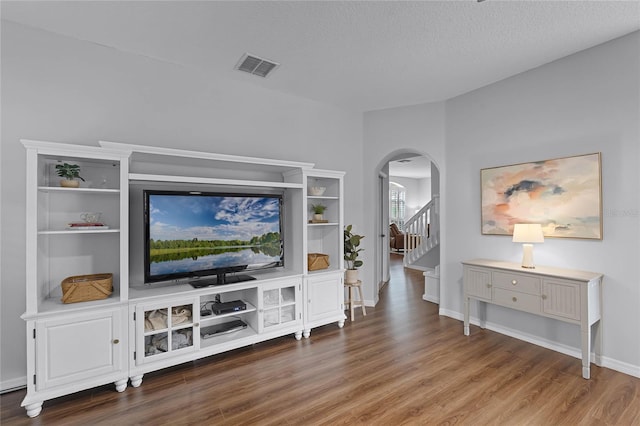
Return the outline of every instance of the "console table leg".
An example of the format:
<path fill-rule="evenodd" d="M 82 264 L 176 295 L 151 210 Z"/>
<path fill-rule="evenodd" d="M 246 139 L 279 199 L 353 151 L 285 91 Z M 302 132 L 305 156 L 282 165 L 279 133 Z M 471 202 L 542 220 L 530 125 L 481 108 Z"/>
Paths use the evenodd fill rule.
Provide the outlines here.
<path fill-rule="evenodd" d="M 464 301 L 464 333 L 465 337 L 470 335 L 469 320 L 469 298 L 465 296 Z"/>
<path fill-rule="evenodd" d="M 591 328 L 588 324 L 582 326 L 581 334 L 582 358 L 582 376 L 586 379 L 590 379 L 590 361 L 591 333 Z"/>

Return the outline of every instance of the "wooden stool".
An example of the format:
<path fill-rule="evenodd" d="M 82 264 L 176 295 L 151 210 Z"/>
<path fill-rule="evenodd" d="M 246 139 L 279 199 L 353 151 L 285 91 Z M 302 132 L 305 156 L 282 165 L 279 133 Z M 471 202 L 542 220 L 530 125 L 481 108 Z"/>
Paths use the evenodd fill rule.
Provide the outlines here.
<path fill-rule="evenodd" d="M 355 321 L 354 315 L 354 311 L 356 307 L 362 307 L 363 316 L 366 316 L 366 311 L 364 303 L 362 290 L 361 286 L 362 282 L 359 280 L 355 283 L 345 283 L 343 286 L 348 287 L 348 300 L 350 311 L 351 317 L 351 321 Z M 354 299 L 354 290 L 357 290 L 359 293 L 359 299 L 357 300 Z"/>

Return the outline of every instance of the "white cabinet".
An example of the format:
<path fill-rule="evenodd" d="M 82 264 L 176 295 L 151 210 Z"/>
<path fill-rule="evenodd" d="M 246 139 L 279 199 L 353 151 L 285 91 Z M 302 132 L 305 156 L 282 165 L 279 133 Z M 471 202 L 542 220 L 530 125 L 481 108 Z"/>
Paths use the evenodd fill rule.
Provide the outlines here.
<path fill-rule="evenodd" d="M 128 379 L 128 370 L 126 361 L 127 335 L 126 310 L 119 308 L 112 309 L 97 309 L 64 315 L 53 315 L 27 321 L 28 351 L 34 358 L 28 358 L 29 379 L 27 386 L 27 394 L 22 404 L 27 410 L 28 415 L 32 417 L 39 413 L 44 400 L 111 382 L 115 384 L 117 390 L 121 392 L 125 390 Z"/>
<path fill-rule="evenodd" d="M 166 302 L 137 305 L 135 311 L 136 346 L 134 359 L 137 365 L 155 361 L 187 352 L 193 352 L 196 348 L 195 344 L 199 336 L 198 330 L 194 328 L 195 323 L 194 318 L 198 305 L 194 299 L 177 299 Z"/>
<path fill-rule="evenodd" d="M 267 283 L 262 286 L 260 302 L 259 332 L 267 332 L 276 330 L 296 324 L 302 324 L 301 295 L 301 281 L 299 279 L 282 282 Z M 295 333 L 296 339 L 300 339 L 302 334 L 301 326 Z"/>
<path fill-rule="evenodd" d="M 599 332 L 596 341 L 596 362 L 599 362 L 602 337 L 600 328 L 601 310 L 601 296 L 602 274 L 598 273 L 540 266 L 533 269 L 523 269 L 519 264 L 480 259 L 464 262 L 464 334 L 469 335 L 469 321 L 470 299 L 503 306 L 579 325 L 581 330 L 582 374 L 587 380 L 590 376 L 591 326 L 597 323 Z M 485 321 L 481 318 L 481 327 Z"/>
<path fill-rule="evenodd" d="M 123 361 L 127 346 L 126 311 L 120 303 L 127 299 L 128 285 L 128 186 L 126 178 L 128 171 L 127 153 L 91 147 L 25 140 L 27 163 L 26 192 L 26 313 L 22 316 L 27 323 L 27 375 L 28 379 L 27 394 L 22 403 L 30 417 L 37 415 L 44 400 L 114 381 L 119 392 L 125 389 L 128 375 L 127 363 Z M 67 276 L 113 273 L 113 293 L 105 299 L 71 304 L 62 303 L 61 283 Z M 55 165 L 66 163 L 80 165 L 80 174 L 84 179 L 79 188 L 60 187 Z M 83 223 L 83 213 L 100 212 L 101 227 L 70 227 L 69 223 Z"/>
<path fill-rule="evenodd" d="M 130 376 L 133 387 L 139 386 L 145 373 L 292 333 L 298 340 L 313 327 L 336 321 L 341 327 L 344 323 L 342 280 L 343 268 L 343 172 L 313 169 L 313 164 L 106 142 L 100 142 L 100 147 L 22 140 L 26 153 L 26 310 L 23 318 L 27 323 L 27 394 L 23 402 L 29 416 L 37 416 L 45 400 L 111 382 L 122 392 Z M 183 282 L 169 282 L 144 285 L 141 191 L 148 188 L 169 190 L 178 188 L 196 191 L 279 194 L 283 203 L 284 266 L 266 271 L 256 271 L 254 281 L 196 289 Z M 67 276 L 113 274 L 113 293 L 107 298 L 70 304 L 62 303 L 61 283 Z M 60 187 L 56 164 L 77 164 L 84 179 L 79 188 Z M 324 270 L 308 271 L 307 253 L 323 253 L 330 258 L 330 266 Z M 311 204 L 322 204 L 326 207 L 325 220 L 314 222 L 309 209 Z M 214 307 L 233 301 L 241 301 L 242 310 L 224 312 Z M 87 213 L 99 213 L 101 226 L 86 226 Z M 212 332 L 221 328 L 225 331 L 231 322 L 240 326 L 228 332 Z M 309 187 L 323 187 L 321 193 L 307 193 Z"/>
<path fill-rule="evenodd" d="M 343 299 L 344 297 L 343 272 L 327 272 L 327 273 L 311 275 L 305 278 L 305 301 L 307 304 L 305 311 L 305 323 L 304 336 L 309 337 L 311 329 L 315 327 L 333 322 L 337 322 L 339 327 L 342 328 L 345 320 Z"/>
<path fill-rule="evenodd" d="M 343 172 L 311 170 L 304 173 L 304 180 L 306 185 L 305 210 L 305 238 L 307 254 L 316 253 L 327 255 L 329 260 L 329 268 L 317 270 L 310 270 L 307 256 L 305 256 L 305 266 L 306 274 L 304 286 L 305 309 L 304 326 L 304 336 L 308 338 L 312 328 L 335 322 L 342 328 L 346 317 L 344 313 L 344 290 L 343 285 L 344 263 L 343 231 L 344 227 Z M 320 204 L 326 207 L 323 221 L 316 221 L 310 206 Z"/>

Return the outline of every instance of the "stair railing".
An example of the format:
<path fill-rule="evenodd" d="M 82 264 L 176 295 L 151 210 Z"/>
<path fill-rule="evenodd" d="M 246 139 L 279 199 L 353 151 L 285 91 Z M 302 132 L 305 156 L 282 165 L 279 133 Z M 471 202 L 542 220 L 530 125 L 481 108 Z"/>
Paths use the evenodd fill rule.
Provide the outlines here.
<path fill-rule="evenodd" d="M 405 223 L 404 230 L 404 245 L 405 249 L 403 262 L 404 266 L 408 266 L 412 264 L 430 250 L 439 244 L 440 229 L 439 222 L 439 196 L 435 195 L 430 201 Z"/>

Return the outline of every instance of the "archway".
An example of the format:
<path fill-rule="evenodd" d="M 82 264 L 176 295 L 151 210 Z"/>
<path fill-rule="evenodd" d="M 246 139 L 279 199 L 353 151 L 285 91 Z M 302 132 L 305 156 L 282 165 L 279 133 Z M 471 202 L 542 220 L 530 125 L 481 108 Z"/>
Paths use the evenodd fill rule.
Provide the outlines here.
<path fill-rule="evenodd" d="M 376 291 L 378 292 L 389 281 L 389 259 L 391 254 L 390 227 L 391 220 L 390 209 L 396 216 L 393 221 L 398 224 L 400 229 L 404 228 L 405 222 L 410 223 L 415 219 L 412 215 L 419 215 L 426 214 L 426 221 L 432 221 L 422 228 L 424 232 L 420 237 L 415 232 L 409 235 L 405 241 L 412 239 L 410 250 L 420 247 L 420 251 L 412 252 L 418 260 L 404 266 L 425 271 L 433 271 L 440 262 L 440 235 L 439 218 L 433 215 L 439 215 L 440 179 L 440 169 L 430 156 L 425 153 L 407 149 L 390 152 L 377 166 L 377 203 L 379 207 L 376 220 L 376 228 L 378 237 L 375 244 L 376 268 L 375 273 Z M 390 183 L 395 181 L 395 188 L 406 187 L 412 188 L 421 187 L 421 193 L 428 193 L 428 201 L 413 193 L 409 200 L 396 198 L 390 201 L 389 192 Z M 397 176 L 396 165 L 413 163 L 409 169 L 414 169 L 411 173 L 417 176 L 415 180 L 420 182 L 415 184 L 410 174 L 405 177 Z M 435 295 L 424 295 L 424 299 L 438 303 L 440 291 L 438 287 Z M 430 170 L 423 170 L 416 175 L 416 167 L 426 167 Z M 401 250 L 394 248 L 395 253 L 406 253 L 403 245 Z M 425 181 L 428 181 L 428 188 L 425 188 Z M 397 203 L 394 210 L 393 203 Z"/>

